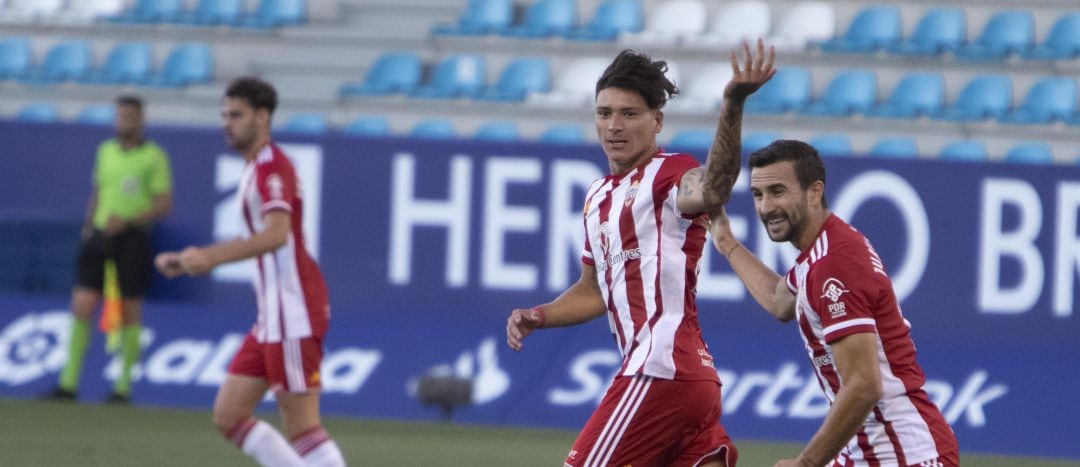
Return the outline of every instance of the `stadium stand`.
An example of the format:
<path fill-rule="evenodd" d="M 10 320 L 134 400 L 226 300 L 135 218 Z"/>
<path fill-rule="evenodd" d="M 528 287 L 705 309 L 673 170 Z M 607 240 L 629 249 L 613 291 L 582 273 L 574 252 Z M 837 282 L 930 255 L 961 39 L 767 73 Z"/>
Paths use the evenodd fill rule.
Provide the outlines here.
<path fill-rule="evenodd" d="M 1002 160 L 1010 147 L 1032 139 L 1049 144 L 1054 162 L 1073 162 L 1076 138 L 1069 130 L 1080 124 L 1075 94 L 1080 16 L 1064 0 L 1002 1 L 993 3 L 849 2 L 742 0 L 719 3 L 695 0 L 511 0 L 505 28 L 478 35 L 433 33 L 439 25 L 461 25 L 482 2 L 466 0 L 185 0 L 173 9 L 169 2 L 98 0 L 81 2 L 8 0 L 0 3 L 0 117 L 11 119 L 27 104 L 48 100 L 76 120 L 82 108 L 101 102 L 102 93 L 116 94 L 133 85 L 150 100 L 161 123 L 215 125 L 221 88 L 234 77 L 253 72 L 273 80 L 285 96 L 285 115 L 309 112 L 325 115 L 329 129 L 343 131 L 361 115 L 379 115 L 391 134 L 405 134 L 424 118 L 451 118 L 460 130 L 473 130 L 491 120 L 513 121 L 522 140 L 536 140 L 559 122 L 576 122 L 586 142 L 593 138 L 588 117 L 596 79 L 615 53 L 629 45 L 668 60 L 682 93 L 666 107 L 665 134 L 713 126 L 729 71 L 725 52 L 746 36 L 763 35 L 780 50 L 781 75 L 748 103 L 747 131 L 784 127 L 783 136 L 808 139 L 823 135 L 846 135 L 855 154 L 865 153 L 885 134 L 913 138 L 917 147 L 939 148 L 955 140 L 977 140 L 985 143 L 992 162 Z M 167 9 L 170 23 L 116 23 L 106 18 L 150 7 Z M 511 79 L 513 64 L 531 59 L 547 62 L 548 81 Z M 820 54 L 819 43 L 866 52 L 869 39 L 873 53 Z M 668 29 L 670 10 L 703 12 Z M 868 26 L 872 19 L 888 26 L 888 37 L 872 39 L 882 31 Z M 83 52 L 59 52 L 68 41 L 81 42 Z M 648 35 L 678 29 L 688 32 L 657 39 Z M 400 53 L 398 68 L 381 63 Z M 469 138 L 474 130 L 454 133 Z"/>

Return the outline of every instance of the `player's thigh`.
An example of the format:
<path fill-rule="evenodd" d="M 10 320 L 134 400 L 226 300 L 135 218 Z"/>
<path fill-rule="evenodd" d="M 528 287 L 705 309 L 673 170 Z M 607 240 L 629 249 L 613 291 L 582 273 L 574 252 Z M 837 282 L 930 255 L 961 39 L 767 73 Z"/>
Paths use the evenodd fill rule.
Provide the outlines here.
<path fill-rule="evenodd" d="M 245 421 L 253 414 L 255 409 L 265 395 L 269 387 L 265 380 L 255 377 L 229 373 L 220 387 L 215 398 L 213 412 L 213 418 L 216 425 L 223 430 L 229 430 L 238 423 Z"/>
<path fill-rule="evenodd" d="M 82 241 L 76 261 L 77 267 L 77 273 L 76 282 L 77 286 L 100 293 L 103 289 L 104 275 L 104 267 L 106 256 L 103 233 L 95 232 L 88 238 Z"/>

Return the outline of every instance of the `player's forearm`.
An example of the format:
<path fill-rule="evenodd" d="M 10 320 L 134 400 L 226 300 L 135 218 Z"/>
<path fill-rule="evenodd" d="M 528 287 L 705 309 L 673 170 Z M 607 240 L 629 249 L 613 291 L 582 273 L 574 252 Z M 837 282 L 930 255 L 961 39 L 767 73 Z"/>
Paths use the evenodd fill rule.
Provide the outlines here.
<path fill-rule="evenodd" d="M 881 396 L 879 385 L 876 391 L 871 383 L 854 377 L 851 381 L 845 381 L 821 427 L 801 453 L 799 459 L 809 461 L 802 465 L 826 466 L 858 432 Z"/>
<path fill-rule="evenodd" d="M 204 248 L 214 266 L 230 263 L 259 256 L 277 249 L 284 245 L 287 239 L 287 230 L 283 235 L 277 231 L 265 230 L 248 238 L 212 244 Z"/>
<path fill-rule="evenodd" d="M 722 105 L 721 114 L 706 163 L 706 170 L 704 176 L 704 199 L 706 206 L 706 210 L 711 211 L 725 204 L 729 200 L 732 189 L 741 167 L 741 128 L 745 96 L 725 96 Z"/>
<path fill-rule="evenodd" d="M 540 306 L 544 312 L 544 327 L 556 327 L 571 326 L 584 323 L 604 314 L 606 310 L 600 291 L 596 286 L 578 281 L 552 302 Z"/>
<path fill-rule="evenodd" d="M 737 240 L 732 239 L 717 247 L 727 259 L 732 268 L 756 301 L 768 312 L 778 319 L 785 322 L 791 320 L 794 314 L 794 296 L 789 293 L 777 292 L 784 286 L 782 277 L 763 263 L 751 252 Z"/>

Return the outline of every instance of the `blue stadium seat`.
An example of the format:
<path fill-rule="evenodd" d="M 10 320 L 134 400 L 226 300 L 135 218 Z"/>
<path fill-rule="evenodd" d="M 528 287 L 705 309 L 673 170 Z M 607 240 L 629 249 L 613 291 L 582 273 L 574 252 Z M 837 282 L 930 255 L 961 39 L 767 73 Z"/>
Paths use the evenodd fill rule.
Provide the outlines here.
<path fill-rule="evenodd" d="M 614 41 L 622 32 L 640 32 L 644 25 L 644 13 L 640 0 L 603 0 L 597 7 L 590 21 L 581 27 L 568 33 L 564 37 L 571 40 L 594 41 Z"/>
<path fill-rule="evenodd" d="M 937 119 L 959 121 L 974 121 L 1000 118 L 1006 114 L 1010 108 L 1013 95 L 1011 79 L 1007 76 L 995 74 L 984 74 L 972 78 L 961 91 L 957 99 L 949 106 L 943 109 L 933 117 Z"/>
<path fill-rule="evenodd" d="M 437 35 L 474 35 L 501 34 L 509 28 L 513 18 L 513 5 L 510 0 L 469 0 L 465 10 L 454 25 L 437 25 L 432 32 Z"/>
<path fill-rule="evenodd" d="M 781 138 L 781 137 L 778 133 L 770 132 L 752 132 L 743 134 L 741 144 L 743 153 L 750 153 L 762 148 Z"/>
<path fill-rule="evenodd" d="M 991 60 L 1002 59 L 1012 54 L 1020 54 L 1025 52 L 1034 44 L 1035 32 L 1034 16 L 1030 10 L 1002 10 L 992 16 L 977 39 L 960 48 L 957 52 L 958 57 L 973 60 Z"/>
<path fill-rule="evenodd" d="M 887 48 L 889 52 L 902 55 L 931 56 L 954 51 L 964 43 L 967 33 L 967 22 L 964 10 L 959 8 L 935 8 L 926 12 L 917 25 L 913 35 Z"/>
<path fill-rule="evenodd" d="M 841 134 L 823 134 L 812 138 L 807 142 L 816 149 L 822 157 L 835 156 L 852 156 L 854 152 L 851 140 L 848 136 Z"/>
<path fill-rule="evenodd" d="M 522 57 L 515 60 L 506 66 L 494 86 L 485 89 L 475 97 L 482 100 L 505 101 L 524 101 L 529 94 L 536 93 L 543 93 L 551 90 L 552 84 L 550 61 L 546 58 L 532 57 Z"/>
<path fill-rule="evenodd" d="M 1049 123 L 1055 120 L 1065 121 L 1073 117 L 1076 110 L 1077 90 L 1077 84 L 1075 78 L 1055 77 L 1048 77 L 1040 80 L 1031 87 L 1021 105 L 999 120 L 1003 122 L 1019 124 L 1038 124 Z"/>
<path fill-rule="evenodd" d="M 449 119 L 443 118 L 430 118 L 418 122 L 411 130 L 409 134 L 411 137 L 431 139 L 452 139 L 457 137 L 456 131 L 453 124 Z"/>
<path fill-rule="evenodd" d="M 578 124 L 555 124 L 548 127 L 538 135 L 537 141 L 554 144 L 584 144 L 586 141 L 585 134 L 582 126 Z"/>
<path fill-rule="evenodd" d="M 902 30 L 900 9 L 895 6 L 878 5 L 867 7 L 857 13 L 844 35 L 821 43 L 821 49 L 828 52 L 849 53 L 871 53 L 888 47 L 898 42 L 901 38 Z"/>
<path fill-rule="evenodd" d="M 160 73 L 151 76 L 143 83 L 151 86 L 172 87 L 179 87 L 208 82 L 212 79 L 214 66 L 212 52 L 209 45 L 204 43 L 187 43 L 178 45 L 170 52 Z"/>
<path fill-rule="evenodd" d="M 1053 152 L 1048 144 L 1041 142 L 1022 142 L 1011 147 L 1005 154 L 1004 161 L 1018 163 L 1041 164 L 1049 164 L 1053 163 Z"/>
<path fill-rule="evenodd" d="M 347 134 L 359 136 L 385 136 L 390 134 L 390 127 L 389 122 L 385 117 L 373 116 L 364 116 L 354 119 L 342 128 L 342 132 Z"/>
<path fill-rule="evenodd" d="M 90 44 L 87 40 L 79 39 L 72 39 L 60 42 L 51 48 L 38 68 L 27 73 L 24 77 L 25 82 L 38 84 L 55 83 L 84 79 L 90 71 L 92 66 L 92 54 Z"/>
<path fill-rule="evenodd" d="M 85 82 L 95 84 L 119 84 L 144 82 L 151 73 L 153 57 L 150 44 L 146 42 L 129 42 L 118 44 L 112 49 L 107 57 L 104 65 L 86 78 Z"/>
<path fill-rule="evenodd" d="M 908 137 L 885 137 L 876 141 L 869 151 L 869 156 L 873 157 L 903 159 L 913 159 L 918 157 L 918 150 L 914 138 Z"/>
<path fill-rule="evenodd" d="M 161 23 L 176 22 L 182 17 L 183 0 L 137 0 L 133 6 L 119 15 L 110 18 L 111 21 L 119 23 Z"/>
<path fill-rule="evenodd" d="M 483 56 L 474 54 L 463 54 L 446 57 L 435 66 L 430 82 L 413 92 L 412 96 L 422 98 L 451 99 L 456 98 L 472 98 L 484 88 L 486 77 L 486 63 Z"/>
<path fill-rule="evenodd" d="M 749 113 L 782 113 L 801 109 L 810 101 L 811 89 L 811 77 L 809 69 L 798 67 L 779 68 L 775 76 L 747 99 L 744 110 Z M 719 87 L 724 87 L 719 83 L 715 83 Z"/>
<path fill-rule="evenodd" d="M 520 139 L 520 134 L 516 124 L 509 121 L 492 121 L 481 125 L 474 133 L 472 138 L 487 141 L 498 141 L 503 142 L 512 141 L 516 141 Z"/>
<path fill-rule="evenodd" d="M 568 34 L 577 23 L 577 6 L 575 0 L 537 0 L 525 10 L 522 22 L 507 29 L 503 34 L 509 36 L 528 38 L 546 38 Z"/>
<path fill-rule="evenodd" d="M 280 131 L 313 135 L 328 133 L 330 126 L 328 120 L 322 113 L 298 113 L 293 115 L 281 126 Z"/>
<path fill-rule="evenodd" d="M 24 122 L 45 123 L 51 123 L 59 120 L 59 111 L 56 105 L 52 103 L 40 102 L 26 104 L 15 116 L 15 120 Z"/>
<path fill-rule="evenodd" d="M 1028 52 L 1025 58 L 1059 60 L 1068 60 L 1080 57 L 1080 12 L 1073 12 L 1064 15 L 1056 21 L 1046 39 Z"/>
<path fill-rule="evenodd" d="M 385 95 L 399 93 L 412 93 L 419 85 L 421 80 L 423 65 L 419 56 L 412 52 L 388 53 L 378 58 L 365 74 L 363 82 L 359 83 L 348 83 L 342 86 L 340 93 L 344 95 Z"/>
<path fill-rule="evenodd" d="M 106 104 L 94 104 L 84 107 L 76 117 L 76 122 L 80 123 L 96 125 L 112 125 L 115 118 L 115 106 Z"/>
<path fill-rule="evenodd" d="M 32 64 L 32 51 L 29 40 L 25 38 L 18 37 L 14 38 L 10 38 L 0 41 L 0 81 L 13 79 L 21 77 L 27 73 L 31 68 Z"/>
<path fill-rule="evenodd" d="M 182 15 L 177 22 L 202 26 L 225 25 L 238 25 L 242 17 L 244 6 L 244 0 L 199 0 L 194 10 L 187 14 Z"/>
<path fill-rule="evenodd" d="M 944 160 L 969 161 L 985 161 L 989 158 L 985 144 L 981 141 L 969 140 L 958 140 L 947 144 L 939 153 L 938 158 Z"/>
<path fill-rule="evenodd" d="M 897 85 L 888 99 L 881 105 L 868 112 L 869 116 L 888 118 L 913 118 L 935 114 L 939 112 L 945 100 L 945 86 L 944 77 L 939 72 L 918 72 L 905 75 Z"/>
<path fill-rule="evenodd" d="M 306 0 L 262 0 L 251 14 L 241 19 L 240 25 L 246 27 L 266 29 L 305 23 L 307 16 Z"/>
<path fill-rule="evenodd" d="M 715 135 L 715 131 L 706 129 L 684 129 L 676 132 L 670 141 L 668 145 L 672 150 L 703 153 L 707 152 L 710 148 Z"/>
<path fill-rule="evenodd" d="M 821 98 L 804 108 L 803 113 L 811 115 L 828 116 L 849 116 L 854 113 L 864 113 L 875 105 L 877 93 L 877 81 L 876 76 L 873 72 L 865 70 L 849 70 L 839 72 L 827 86 Z"/>

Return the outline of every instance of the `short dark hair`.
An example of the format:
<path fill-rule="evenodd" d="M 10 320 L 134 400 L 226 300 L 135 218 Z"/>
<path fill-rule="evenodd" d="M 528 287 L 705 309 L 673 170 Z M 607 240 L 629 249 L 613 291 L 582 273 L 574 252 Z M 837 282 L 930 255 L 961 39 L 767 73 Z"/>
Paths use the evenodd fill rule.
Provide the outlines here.
<path fill-rule="evenodd" d="M 826 174 L 824 165 L 817 150 L 812 146 L 804 142 L 796 140 L 777 140 L 772 143 L 751 153 L 748 158 L 748 164 L 751 169 L 764 167 L 783 161 L 793 161 L 795 173 L 801 188 L 805 190 L 816 181 L 820 181 L 824 184 L 826 180 Z M 822 194 L 821 205 L 827 209 L 828 205 L 824 194 Z"/>
<path fill-rule="evenodd" d="M 234 79 L 229 85 L 226 91 L 226 97 L 230 98 L 243 99 L 252 107 L 256 109 L 261 108 L 266 108 L 271 115 L 277 106 L 277 93 L 274 87 L 267 82 L 257 77 L 249 76 Z"/>
<path fill-rule="evenodd" d="M 649 109 L 654 110 L 662 108 L 668 100 L 678 94 L 679 90 L 673 82 L 668 79 L 665 73 L 668 69 L 667 62 L 660 60 L 653 61 L 648 55 L 627 49 L 619 53 L 597 81 L 596 90 L 597 95 L 604 89 L 613 87 L 635 92 L 643 97 Z"/>
<path fill-rule="evenodd" d="M 125 95 L 120 95 L 114 99 L 114 104 L 117 106 L 129 106 L 133 107 L 140 112 L 143 112 L 144 102 L 141 97 L 134 95 L 127 94 Z"/>

